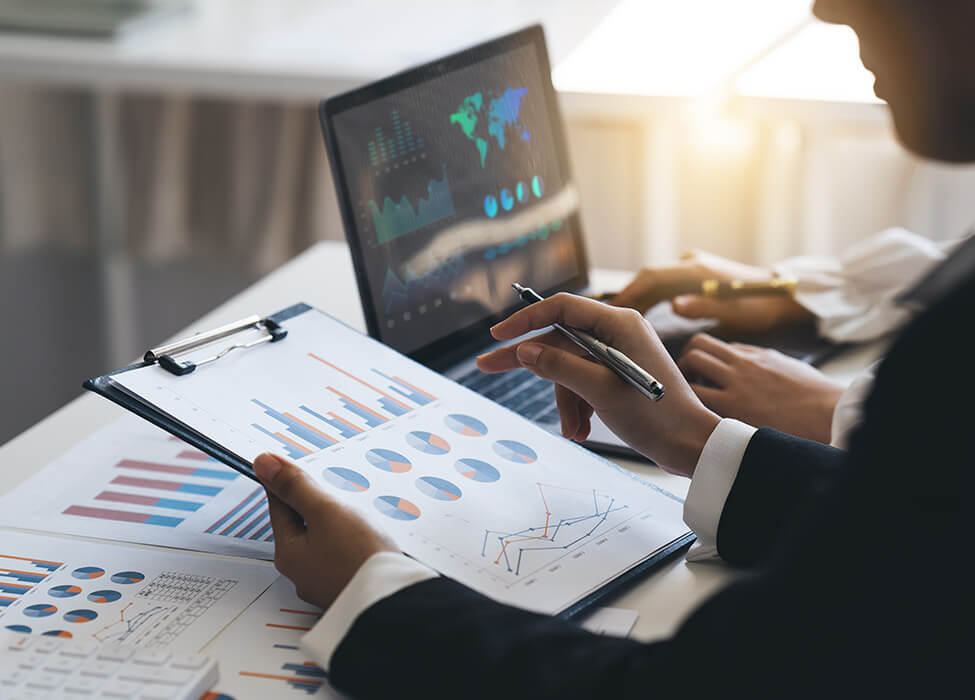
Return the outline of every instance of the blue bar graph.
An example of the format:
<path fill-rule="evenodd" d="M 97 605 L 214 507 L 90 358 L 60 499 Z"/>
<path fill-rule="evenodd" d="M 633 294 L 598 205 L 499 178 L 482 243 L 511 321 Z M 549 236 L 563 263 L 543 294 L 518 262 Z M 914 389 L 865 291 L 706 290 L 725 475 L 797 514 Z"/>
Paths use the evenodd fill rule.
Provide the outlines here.
<path fill-rule="evenodd" d="M 47 574 L 35 574 L 17 571 L 7 570 L 0 569 L 0 579 L 6 578 L 25 583 L 38 583 L 42 581 L 46 578 Z"/>
<path fill-rule="evenodd" d="M 308 453 L 299 449 L 287 441 L 281 438 L 258 424 L 255 423 L 251 426 L 282 444 L 290 457 L 293 459 L 298 459 L 307 455 Z"/>
<path fill-rule="evenodd" d="M 289 432 L 319 449 L 323 449 L 336 443 L 336 441 L 328 438 L 324 435 L 303 424 L 294 418 L 276 410 L 256 399 L 252 399 L 252 402 L 262 408 L 267 415 L 286 425 Z"/>
<path fill-rule="evenodd" d="M 410 385 L 401 379 L 387 375 L 377 369 L 373 369 L 372 371 L 393 383 L 388 387 L 393 391 L 421 406 L 430 403 L 433 399 Z"/>
<path fill-rule="evenodd" d="M 335 418 L 329 418 L 317 412 L 306 406 L 302 405 L 300 409 L 338 430 L 340 434 L 343 438 L 347 438 L 352 437 L 360 433 L 361 431 L 347 423 L 341 421 Z"/>
<path fill-rule="evenodd" d="M 396 402 L 386 397 L 383 397 L 378 400 L 381 406 L 387 411 L 397 417 L 403 415 L 409 411 L 409 410 Z"/>
<path fill-rule="evenodd" d="M 18 595 L 23 593 L 31 587 L 20 584 L 12 584 L 0 582 L 0 592 L 7 593 L 18 594 Z"/>

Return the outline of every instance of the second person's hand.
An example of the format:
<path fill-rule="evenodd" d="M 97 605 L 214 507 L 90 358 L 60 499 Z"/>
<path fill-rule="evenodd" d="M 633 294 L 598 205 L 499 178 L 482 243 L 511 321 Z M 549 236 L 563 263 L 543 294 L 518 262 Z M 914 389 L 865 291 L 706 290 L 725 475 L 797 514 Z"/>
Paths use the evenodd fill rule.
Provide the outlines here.
<path fill-rule="evenodd" d="M 651 327 L 640 314 L 633 310 L 617 308 L 577 296 L 562 293 L 528 306 L 492 328 L 492 335 L 499 340 L 511 340 L 527 333 L 559 323 L 584 330 L 619 350 L 656 377 L 666 387 L 666 395 L 655 404 L 603 365 L 593 361 L 577 346 L 556 330 L 478 357 L 478 367 L 484 372 L 502 372 L 524 367 L 541 377 L 555 382 L 563 434 L 571 439 L 582 440 L 588 436 L 591 416 L 594 410 L 612 431 L 635 449 L 670 471 L 688 476 L 692 475 L 703 446 L 720 419 L 697 398 Z"/>

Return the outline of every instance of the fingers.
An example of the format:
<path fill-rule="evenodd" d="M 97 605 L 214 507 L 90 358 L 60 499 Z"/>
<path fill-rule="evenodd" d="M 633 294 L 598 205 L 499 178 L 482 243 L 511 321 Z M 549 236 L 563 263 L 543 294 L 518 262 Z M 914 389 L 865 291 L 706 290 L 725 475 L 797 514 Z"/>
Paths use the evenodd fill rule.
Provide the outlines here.
<path fill-rule="evenodd" d="M 577 440 L 586 440 L 590 431 L 590 420 L 594 409 L 575 393 L 563 386 L 557 384 L 555 388 L 557 403 L 562 423 L 562 435 L 568 439 Z"/>
<path fill-rule="evenodd" d="M 271 492 L 267 490 L 268 511 L 275 540 L 279 544 L 289 542 L 303 535 L 306 531 L 304 521 L 302 517 Z"/>
<path fill-rule="evenodd" d="M 613 343 L 625 327 L 634 312 L 612 307 L 594 300 L 566 293 L 560 293 L 520 310 L 491 328 L 492 336 L 499 340 L 509 340 L 533 331 L 548 327 L 556 323 L 572 326 L 591 332 L 605 342 Z"/>
<path fill-rule="evenodd" d="M 625 387 L 612 371 L 600 364 L 590 361 L 570 352 L 536 342 L 525 342 L 519 346 L 517 355 L 522 365 L 537 375 L 554 382 L 568 389 L 580 397 L 591 406 L 597 408 L 604 405 Z"/>
<path fill-rule="evenodd" d="M 708 387 L 698 384 L 690 383 L 691 388 L 706 407 L 724 417 L 728 416 L 727 409 L 728 397 L 726 390 L 716 388 Z"/>
<path fill-rule="evenodd" d="M 307 522 L 312 515 L 324 507 L 328 507 L 333 502 L 328 497 L 303 470 L 287 460 L 271 453 L 266 453 L 259 456 L 254 463 L 254 469 L 267 491 L 293 510 Z"/>
<path fill-rule="evenodd" d="M 487 373 L 495 373 L 509 371 L 523 367 L 517 357 L 517 349 L 520 343 L 506 346 L 492 352 L 479 356 L 476 361 L 478 369 Z M 566 350 L 581 354 L 585 352 L 559 331 L 553 330 L 546 333 L 533 337 L 528 341 L 522 342 L 539 342 L 551 345 Z"/>
<path fill-rule="evenodd" d="M 684 352 L 678 362 L 678 366 L 685 376 L 697 376 L 724 387 L 728 385 L 732 372 L 731 368 L 723 361 L 703 350 L 695 348 Z"/>
<path fill-rule="evenodd" d="M 732 363 L 736 358 L 736 352 L 730 344 L 720 340 L 706 333 L 697 333 L 688 341 L 684 349 L 684 354 L 692 350 L 700 350 L 720 360 L 726 364 Z"/>
<path fill-rule="evenodd" d="M 671 303 L 674 312 L 687 318 L 714 318 L 723 319 L 729 315 L 729 306 L 733 305 L 734 301 L 721 300 L 699 295 L 683 295 L 674 298 Z"/>

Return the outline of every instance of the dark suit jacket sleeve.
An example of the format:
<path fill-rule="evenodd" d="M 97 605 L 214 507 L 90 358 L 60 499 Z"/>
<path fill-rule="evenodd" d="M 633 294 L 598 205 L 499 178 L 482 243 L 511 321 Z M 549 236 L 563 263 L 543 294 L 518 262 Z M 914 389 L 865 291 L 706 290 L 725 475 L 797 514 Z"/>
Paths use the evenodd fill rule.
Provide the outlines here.
<path fill-rule="evenodd" d="M 815 442 L 799 438 L 767 428 L 761 428 L 750 440 L 731 490 L 723 508 L 717 532 L 717 546 L 720 556 L 727 562 L 738 565 L 759 564 L 767 560 L 782 535 L 788 531 L 791 523 L 801 516 L 818 495 L 828 489 L 834 480 L 846 455 L 844 451 Z"/>

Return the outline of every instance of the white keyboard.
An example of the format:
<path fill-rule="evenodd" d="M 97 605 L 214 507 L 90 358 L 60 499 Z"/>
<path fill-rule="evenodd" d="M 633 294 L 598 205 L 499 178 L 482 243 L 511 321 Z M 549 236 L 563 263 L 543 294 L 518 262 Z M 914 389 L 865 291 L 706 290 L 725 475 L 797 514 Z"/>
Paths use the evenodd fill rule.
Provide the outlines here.
<path fill-rule="evenodd" d="M 4 633 L 0 638 L 0 700 L 47 700 L 52 699 L 89 700 L 100 699 L 123 700 L 197 700 L 217 682 L 218 672 L 216 661 L 204 656 L 173 654 L 163 650 L 144 650 L 83 640 Z"/>

